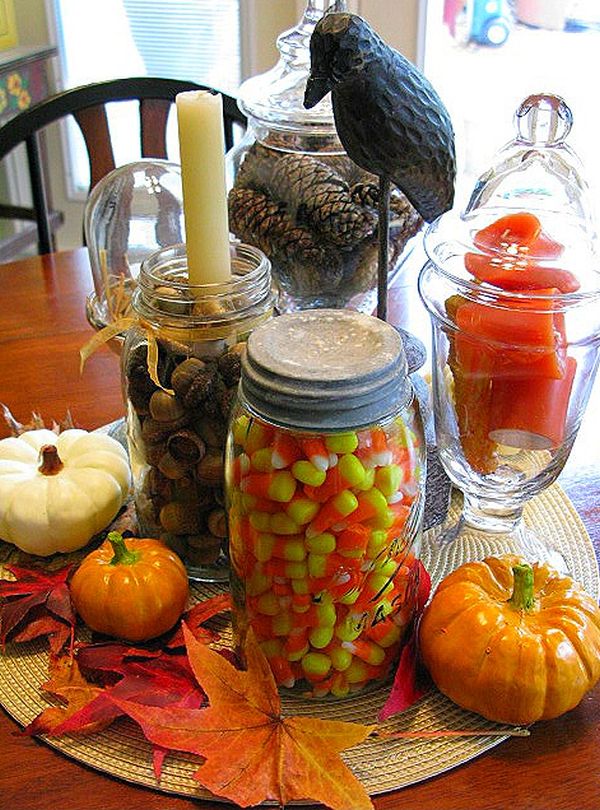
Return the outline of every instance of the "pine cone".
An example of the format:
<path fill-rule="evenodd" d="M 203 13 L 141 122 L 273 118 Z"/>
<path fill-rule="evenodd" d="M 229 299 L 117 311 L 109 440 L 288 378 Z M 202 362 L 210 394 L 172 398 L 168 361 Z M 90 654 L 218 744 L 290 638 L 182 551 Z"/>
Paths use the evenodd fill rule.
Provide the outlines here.
<path fill-rule="evenodd" d="M 235 180 L 235 188 L 251 189 L 263 192 L 268 196 L 273 174 L 274 167 L 278 159 L 278 154 L 256 142 L 247 152 L 238 170 Z"/>
<path fill-rule="evenodd" d="M 362 206 L 375 210 L 377 210 L 379 203 L 379 186 L 376 180 L 363 179 L 351 186 L 351 196 L 354 202 Z M 400 191 L 396 189 L 392 189 L 390 200 L 390 211 L 396 216 L 393 218 L 400 218 L 410 220 L 416 215 L 422 225 L 422 220 L 404 194 Z"/>
<path fill-rule="evenodd" d="M 242 240 L 255 245 L 269 256 L 279 272 L 283 282 L 288 279 L 291 287 L 301 294 L 311 294 L 324 288 L 333 289 L 338 285 L 342 277 L 341 259 L 336 252 L 328 251 L 326 247 L 318 242 L 314 234 L 306 228 L 295 224 L 286 213 L 284 204 L 271 201 L 266 195 L 248 188 L 237 188 L 231 189 L 228 199 L 230 229 Z"/>
<path fill-rule="evenodd" d="M 375 219 L 371 213 L 364 210 L 352 200 L 347 184 L 338 174 L 321 162 L 307 155 L 295 155 L 290 154 L 281 156 L 274 167 L 270 191 L 273 196 L 289 203 L 294 211 L 297 218 L 308 220 L 322 236 L 336 246 L 345 247 L 352 247 L 373 233 L 376 223 Z"/>
<path fill-rule="evenodd" d="M 345 154 L 339 154 L 331 155 L 321 154 L 318 159 L 335 172 L 351 187 L 360 181 L 364 181 L 377 182 L 377 178 L 364 170 L 355 163 Z"/>

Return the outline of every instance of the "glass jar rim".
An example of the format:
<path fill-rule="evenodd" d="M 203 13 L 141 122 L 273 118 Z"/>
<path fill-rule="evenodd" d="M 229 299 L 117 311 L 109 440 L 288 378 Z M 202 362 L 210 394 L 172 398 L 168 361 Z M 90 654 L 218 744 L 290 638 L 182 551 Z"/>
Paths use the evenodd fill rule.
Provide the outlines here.
<path fill-rule="evenodd" d="M 187 268 L 187 252 L 185 243 L 168 246 L 148 256 L 142 264 L 132 302 L 134 310 L 140 315 L 148 317 L 172 318 L 177 321 L 184 319 L 191 325 L 210 326 L 253 315 L 257 307 L 274 304 L 271 286 L 271 263 L 265 254 L 256 247 L 231 239 L 230 244 L 232 275 L 228 281 L 205 284 L 190 284 L 184 272 Z M 181 306 L 179 312 L 174 304 L 173 296 L 179 296 Z M 193 313 L 189 311 L 190 305 L 196 305 Z M 206 304 L 206 311 L 201 310 Z"/>

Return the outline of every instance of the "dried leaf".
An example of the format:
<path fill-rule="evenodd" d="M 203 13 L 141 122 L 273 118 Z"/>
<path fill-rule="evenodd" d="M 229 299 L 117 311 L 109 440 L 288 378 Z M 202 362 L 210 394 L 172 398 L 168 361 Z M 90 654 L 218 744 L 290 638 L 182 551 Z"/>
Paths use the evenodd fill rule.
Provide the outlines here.
<path fill-rule="evenodd" d="M 429 597 L 431 589 L 431 579 L 425 568 L 419 560 L 418 567 L 418 583 L 414 627 L 402 650 L 391 691 L 386 702 L 378 715 L 378 721 L 383 721 L 392 716 L 407 709 L 427 693 L 431 688 L 431 683 L 427 675 L 418 665 L 418 650 L 416 638 L 416 624 Z"/>
<path fill-rule="evenodd" d="M 41 415 L 36 412 L 32 412 L 30 421 L 27 423 L 20 423 L 14 416 L 6 404 L 0 402 L 0 409 L 2 412 L 4 420 L 12 436 L 17 437 L 27 431 L 41 429 L 47 427 Z M 49 429 L 58 434 L 63 430 L 75 427 L 71 412 L 67 411 L 65 418 L 58 423 L 54 419 Z"/>
<path fill-rule="evenodd" d="M 43 690 L 65 702 L 66 706 L 54 706 L 45 710 L 32 721 L 24 730 L 24 734 L 57 734 L 56 730 L 68 719 L 99 699 L 104 690 L 89 683 L 81 674 L 77 661 L 74 657 L 65 655 L 59 658 L 50 658 L 50 679 L 42 686 Z M 107 717 L 95 717 L 80 725 L 78 729 L 79 733 L 86 734 L 92 733 L 108 726 L 115 715 Z"/>
<path fill-rule="evenodd" d="M 231 598 L 229 593 L 223 593 L 199 602 L 183 616 L 182 620 L 197 640 L 207 642 L 216 641 L 220 638 L 218 633 L 209 629 L 202 627 L 203 623 L 221 612 L 229 611 L 231 607 Z M 167 648 L 185 647 L 185 642 L 181 625 L 179 625 L 173 636 L 168 640 Z"/>
<path fill-rule="evenodd" d="M 7 565 L 6 569 L 16 577 L 15 581 L 0 580 L 0 643 L 4 649 L 7 641 L 28 641 L 44 635 L 49 635 L 52 653 L 57 654 L 68 640 L 72 642 L 76 620 L 76 616 L 72 605 L 67 580 L 73 565 L 66 566 L 54 572 L 37 569 L 30 569 Z"/>
<path fill-rule="evenodd" d="M 200 710 L 141 707 L 121 700 L 120 707 L 143 727 L 145 735 L 157 745 L 202 755 L 206 759 L 194 776 L 216 795 L 225 797 L 244 807 L 274 799 L 281 807 L 293 800 L 317 800 L 336 810 L 366 810 L 373 807 L 363 786 L 344 764 L 338 753 L 366 739 L 375 727 L 308 717 L 282 717 L 279 695 L 268 663 L 253 636 L 249 633 L 245 650 L 247 671 L 236 670 L 225 658 L 201 643 L 184 626 L 184 633 L 190 662 L 197 679 L 209 698 L 210 707 Z"/>
<path fill-rule="evenodd" d="M 49 640 L 51 656 L 59 656 L 66 643 L 72 641 L 72 630 L 70 626 L 59 620 L 44 611 L 38 618 L 32 618 L 32 613 L 28 618 L 28 622 L 23 628 L 12 636 L 11 641 L 19 643 L 27 642 L 42 636 L 48 636 Z"/>
<path fill-rule="evenodd" d="M 52 707 L 45 710 L 25 729 L 25 733 L 58 736 L 65 734 L 88 734 L 106 727 L 123 712 L 115 699 L 130 701 L 143 706 L 160 706 L 173 705 L 188 708 L 198 708 L 207 700 L 196 681 L 186 656 L 170 654 L 160 650 L 150 651 L 117 643 L 79 645 L 71 670 L 60 661 L 53 666 L 53 678 L 43 686 L 44 690 L 65 701 L 66 706 Z M 154 753 L 154 768 L 158 779 L 167 750 L 155 746 Z"/>

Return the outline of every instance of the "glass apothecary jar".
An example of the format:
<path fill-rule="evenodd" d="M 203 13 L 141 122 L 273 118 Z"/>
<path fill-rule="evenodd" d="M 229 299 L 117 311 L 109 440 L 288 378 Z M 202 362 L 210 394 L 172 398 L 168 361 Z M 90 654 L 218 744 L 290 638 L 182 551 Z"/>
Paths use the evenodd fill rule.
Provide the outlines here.
<path fill-rule="evenodd" d="M 261 248 L 272 262 L 279 312 L 287 312 L 310 308 L 351 308 L 370 313 L 376 304 L 378 179 L 358 167 L 347 157 L 337 135 L 329 96 L 309 111 L 302 105 L 310 67 L 309 39 L 328 2 L 309 1 L 299 25 L 277 38 L 280 60 L 271 71 L 245 81 L 239 91 L 239 106 L 249 119 L 245 137 L 228 155 L 229 211 L 230 231 L 243 241 Z M 394 272 L 411 249 L 411 240 L 423 223 L 404 195 L 396 190 L 392 196 L 390 220 L 390 272 Z M 343 12 L 347 3 L 337 0 L 332 8 Z"/>
<path fill-rule="evenodd" d="M 141 534 L 162 539 L 182 557 L 192 578 L 209 581 L 226 580 L 228 576 L 226 516 L 224 506 L 223 479 L 224 452 L 228 417 L 240 374 L 240 355 L 246 339 L 254 327 L 271 317 L 273 310 L 269 260 L 258 250 L 248 245 L 231 243 L 231 279 L 223 284 L 189 285 L 185 245 L 177 245 L 155 253 L 143 263 L 131 304 L 139 322 L 127 332 L 122 355 L 123 392 L 127 408 L 127 435 L 134 485 L 134 498 Z"/>
<path fill-rule="evenodd" d="M 388 325 L 363 313 L 323 309 L 282 315 L 252 333 L 242 363 L 242 377 L 231 420 L 226 453 L 226 489 L 229 523 L 234 632 L 240 645 L 251 627 L 267 656 L 279 687 L 309 690 L 312 695 L 340 697 L 384 681 L 396 660 L 416 605 L 425 478 L 425 456 L 422 423 L 407 369 L 400 335 Z"/>
<path fill-rule="evenodd" d="M 424 242 L 428 260 L 419 277 L 419 292 L 432 320 L 433 397 L 437 440 L 441 461 L 452 483 L 464 493 L 460 523 L 447 527 L 438 542 L 468 543 L 491 554 L 513 552 L 567 571 L 567 563 L 552 545 L 552 537 L 537 536 L 522 518 L 525 504 L 555 481 L 572 450 L 592 388 L 600 358 L 600 259 L 593 204 L 578 158 L 567 143 L 572 123 L 571 110 L 562 98 L 547 93 L 528 96 L 515 111 L 516 137 L 498 152 L 492 166 L 478 178 L 464 213 L 447 212 L 429 227 Z"/>

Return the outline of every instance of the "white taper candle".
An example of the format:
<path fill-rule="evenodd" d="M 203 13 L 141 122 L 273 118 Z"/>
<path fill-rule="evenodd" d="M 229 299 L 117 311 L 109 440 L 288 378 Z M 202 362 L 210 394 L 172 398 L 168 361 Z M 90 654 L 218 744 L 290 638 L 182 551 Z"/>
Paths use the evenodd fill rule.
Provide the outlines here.
<path fill-rule="evenodd" d="M 231 277 L 225 169 L 225 152 L 221 95 L 205 91 L 191 91 L 178 94 L 176 100 L 178 122 L 189 279 L 191 284 L 206 284 L 227 282 Z"/>

